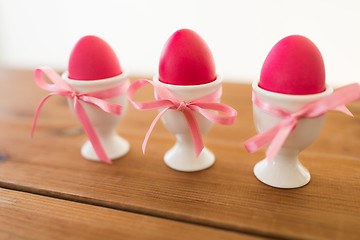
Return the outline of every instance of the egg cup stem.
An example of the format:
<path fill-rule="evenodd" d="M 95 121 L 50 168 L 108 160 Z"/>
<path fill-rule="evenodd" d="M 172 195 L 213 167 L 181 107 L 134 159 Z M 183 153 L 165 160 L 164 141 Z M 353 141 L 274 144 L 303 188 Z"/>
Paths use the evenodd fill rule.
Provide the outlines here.
<path fill-rule="evenodd" d="M 164 159 L 165 163 L 171 168 L 179 171 L 190 172 L 203 170 L 208 168 L 212 166 L 215 161 L 215 157 L 213 153 L 205 147 L 197 158 L 190 133 L 186 134 L 176 134 L 177 143 L 165 154 Z"/>

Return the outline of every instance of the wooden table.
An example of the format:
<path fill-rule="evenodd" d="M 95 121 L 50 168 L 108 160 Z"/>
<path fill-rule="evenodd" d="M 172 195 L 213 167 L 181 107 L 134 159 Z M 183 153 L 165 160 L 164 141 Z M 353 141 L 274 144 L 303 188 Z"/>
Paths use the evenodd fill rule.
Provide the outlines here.
<path fill-rule="evenodd" d="M 329 113 L 323 129 L 317 140 L 299 156 L 312 175 L 311 182 L 305 187 L 287 190 L 273 188 L 259 182 L 254 176 L 252 170 L 255 163 L 264 158 L 264 150 L 249 155 L 241 143 L 256 133 L 252 122 L 251 85 L 224 83 L 222 102 L 234 107 L 239 113 L 234 126 L 214 125 L 203 141 L 216 154 L 216 164 L 209 169 L 192 173 L 177 172 L 167 167 L 162 160 L 164 154 L 175 142 L 174 137 L 159 123 L 151 136 L 145 157 L 141 151 L 141 142 L 152 120 L 157 115 L 156 111 L 139 112 L 131 106 L 116 130 L 132 144 L 128 154 L 111 165 L 84 160 L 80 154 L 80 148 L 86 138 L 69 109 L 63 97 L 57 96 L 48 100 L 42 110 L 33 141 L 29 137 L 34 111 L 38 103 L 48 93 L 34 85 L 32 71 L 0 70 L 0 239 L 261 239 L 266 238 L 289 239 L 360 239 L 360 101 L 354 102 L 348 106 L 355 115 L 355 119 L 336 112 Z M 138 99 L 151 99 L 152 90 L 149 86 Z"/>

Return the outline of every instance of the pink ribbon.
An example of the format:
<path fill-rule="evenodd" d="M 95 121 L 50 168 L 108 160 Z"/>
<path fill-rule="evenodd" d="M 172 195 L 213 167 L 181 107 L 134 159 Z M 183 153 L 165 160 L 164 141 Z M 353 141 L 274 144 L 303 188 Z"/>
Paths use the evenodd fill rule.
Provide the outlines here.
<path fill-rule="evenodd" d="M 130 103 L 138 110 L 146 110 L 163 109 L 155 118 L 146 134 L 145 138 L 142 145 L 142 149 L 144 154 L 149 137 L 157 122 L 166 111 L 170 109 L 174 109 L 182 112 L 187 122 L 192 138 L 196 155 L 198 157 L 204 147 L 199 127 L 193 112 L 197 112 L 199 113 L 209 120 L 215 123 L 225 125 L 229 125 L 233 124 L 236 118 L 237 114 L 236 110 L 226 105 L 213 102 L 219 99 L 222 93 L 221 88 L 209 95 L 187 102 L 178 100 L 171 92 L 164 87 L 149 80 L 140 79 L 134 82 L 128 89 L 127 96 Z M 153 85 L 157 95 L 158 100 L 146 102 L 136 102 L 132 100 L 135 93 L 138 89 L 149 84 Z M 218 115 L 214 112 L 207 110 L 212 110 L 224 113 L 227 116 Z"/>
<path fill-rule="evenodd" d="M 348 85 L 339 89 L 330 95 L 310 103 L 306 105 L 299 110 L 292 113 L 275 105 L 265 101 L 258 97 L 253 92 L 253 103 L 262 110 L 270 114 L 284 119 L 276 125 L 268 130 L 261 133 L 247 140 L 244 144 L 245 147 L 249 153 L 254 153 L 266 145 L 270 144 L 266 152 L 266 156 L 269 162 L 278 152 L 290 134 L 295 128 L 299 119 L 304 118 L 315 118 L 320 116 L 331 110 L 339 111 L 351 116 L 353 116 L 349 110 L 343 105 L 360 98 L 360 85 L 356 83 L 354 84 Z"/>
<path fill-rule="evenodd" d="M 128 81 L 122 85 L 109 89 L 87 93 L 81 93 L 77 92 L 67 83 L 62 79 L 60 75 L 50 68 L 44 67 L 35 70 L 34 75 L 36 84 L 41 88 L 52 92 L 41 101 L 36 110 L 31 131 L 31 137 L 32 139 L 40 111 L 43 105 L 48 98 L 55 95 L 60 95 L 73 100 L 74 108 L 75 112 L 99 159 L 107 163 L 111 163 L 111 161 L 108 157 L 88 117 L 86 112 L 80 102 L 81 101 L 92 104 L 93 105 L 108 113 L 119 115 L 122 113 L 122 106 L 102 100 L 105 99 L 114 97 L 125 92 L 129 85 Z M 55 84 L 47 84 L 43 77 L 43 73 L 47 76 L 50 81 Z"/>

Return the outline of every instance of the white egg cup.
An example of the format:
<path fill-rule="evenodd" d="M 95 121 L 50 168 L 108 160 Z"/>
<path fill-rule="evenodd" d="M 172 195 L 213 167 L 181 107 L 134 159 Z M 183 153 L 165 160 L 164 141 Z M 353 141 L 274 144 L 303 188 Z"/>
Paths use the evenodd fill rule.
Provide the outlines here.
<path fill-rule="evenodd" d="M 212 166 L 215 161 L 215 156 L 210 150 L 205 147 L 197 158 L 189 128 L 189 127 L 183 113 L 177 110 L 170 109 L 162 115 L 161 119 L 166 128 L 175 135 L 177 142 L 164 156 L 165 163 L 172 169 L 185 172 L 190 172 L 203 170 Z M 160 82 L 157 74 L 152 80 L 156 83 L 167 88 L 178 100 L 187 102 L 198 98 L 206 96 L 214 92 L 220 88 L 222 80 L 218 75 L 216 80 L 210 83 L 199 85 L 173 85 Z M 209 131 L 213 124 L 213 123 L 197 112 L 194 112 L 195 117 L 200 129 L 202 135 Z M 155 98 L 158 98 L 157 95 L 155 90 Z M 220 102 L 219 98 L 216 102 Z"/>
<path fill-rule="evenodd" d="M 310 173 L 300 162 L 298 158 L 298 154 L 312 143 L 318 136 L 322 128 L 325 119 L 325 115 L 315 118 L 304 118 L 299 120 L 295 129 L 290 134 L 279 151 L 270 163 L 266 158 L 255 165 L 254 170 L 255 176 L 262 182 L 268 185 L 279 188 L 296 188 L 306 185 L 310 180 Z M 333 89 L 327 85 L 325 91 L 319 94 L 301 95 L 292 95 L 276 93 L 259 88 L 257 80 L 252 85 L 253 91 L 255 95 L 265 101 L 287 110 L 291 112 L 295 112 L 307 104 L 314 101 L 322 98 L 332 93 Z M 254 122 L 256 129 L 259 133 L 267 130 L 278 124 L 283 119 L 269 114 L 260 109 L 253 103 L 253 110 Z"/>
<path fill-rule="evenodd" d="M 128 103 L 125 90 L 125 92 L 115 97 L 104 99 L 103 100 L 121 105 L 123 107 L 121 116 L 108 113 L 89 103 L 81 102 L 81 104 L 85 110 L 109 159 L 112 160 L 122 157 L 129 152 L 130 146 L 129 142 L 116 134 L 116 126 L 124 115 L 127 109 Z M 73 80 L 68 78 L 68 72 L 64 72 L 61 77 L 78 92 L 85 93 L 110 89 L 125 84 L 128 80 L 127 75 L 123 73 L 117 76 L 105 79 L 97 80 L 91 80 L 87 81 L 83 80 Z M 89 160 L 100 161 L 89 139 L 81 148 L 81 153 L 83 157 Z M 73 105 L 73 100 L 68 98 L 68 102 L 73 113 L 76 116 Z"/>

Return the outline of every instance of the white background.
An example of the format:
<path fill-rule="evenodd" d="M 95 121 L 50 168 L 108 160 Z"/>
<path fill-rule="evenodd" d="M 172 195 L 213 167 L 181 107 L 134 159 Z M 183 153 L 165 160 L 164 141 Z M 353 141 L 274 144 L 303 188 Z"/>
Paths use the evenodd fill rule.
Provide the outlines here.
<path fill-rule="evenodd" d="M 340 86 L 353 82 L 360 82 L 360 1 L 341 0 L 337 1 L 304 0 L 300 1 L 260 0 L 249 1 L 223 0 L 214 1 L 210 0 L 155 0 L 151 1 L 139 0 L 100 0 L 96 1 L 86 0 L 0 0 L 0 67 L 25 68 L 34 68 L 45 65 L 61 70 L 66 69 L 69 56 L 72 48 L 80 37 L 91 34 L 97 35 L 107 41 L 114 49 L 120 60 L 122 67 L 132 75 L 140 75 L 151 76 L 157 72 L 159 58 L 163 45 L 171 34 L 180 28 L 190 28 L 196 31 L 206 40 L 214 55 L 218 72 L 228 81 L 250 82 L 258 78 L 264 59 L 274 44 L 287 35 L 300 34 L 309 38 L 318 46 L 324 58 L 328 83 L 334 86 Z"/>

